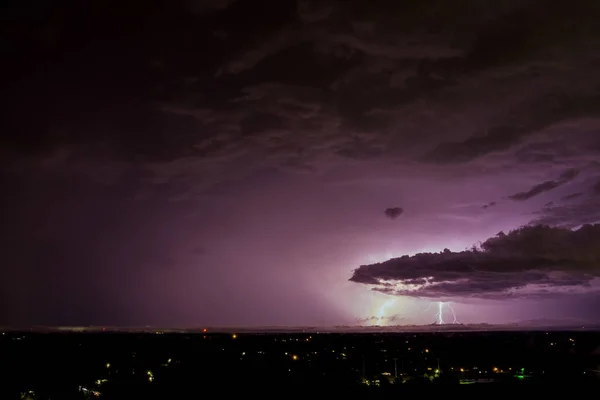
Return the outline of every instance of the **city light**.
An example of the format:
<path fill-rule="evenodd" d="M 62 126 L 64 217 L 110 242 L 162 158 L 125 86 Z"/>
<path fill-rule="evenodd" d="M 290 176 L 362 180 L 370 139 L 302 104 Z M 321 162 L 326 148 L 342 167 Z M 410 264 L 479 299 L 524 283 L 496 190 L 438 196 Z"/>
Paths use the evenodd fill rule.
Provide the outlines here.
<path fill-rule="evenodd" d="M 530 334 L 512 334 L 510 341 L 501 336 L 486 334 L 486 337 L 496 336 L 496 342 L 491 345 L 498 348 L 500 357 L 491 357 L 474 364 L 469 355 L 470 340 L 462 340 L 472 334 L 456 334 L 452 332 L 421 337 L 416 333 L 405 333 L 403 337 L 396 335 L 336 335 L 313 337 L 312 343 L 297 343 L 294 336 L 244 335 L 242 342 L 232 343 L 233 333 L 211 336 L 212 341 L 198 342 L 197 347 L 206 346 L 202 362 L 217 365 L 224 359 L 236 370 L 249 369 L 248 376 L 254 378 L 265 371 L 255 370 L 254 365 L 267 365 L 274 374 L 286 372 L 278 378 L 292 383 L 314 373 L 325 376 L 332 367 L 348 372 L 348 384 L 382 385 L 412 383 L 469 384 L 473 383 L 546 382 L 548 375 L 562 372 L 560 365 L 540 365 L 536 350 L 524 356 L 517 354 L 510 365 L 502 352 L 502 345 L 508 353 L 516 343 L 531 345 Z M 150 343 L 147 352 L 136 346 L 132 350 L 123 352 L 120 359 L 117 355 L 97 354 L 98 360 L 89 362 L 90 377 L 79 383 L 87 398 L 95 398 L 95 392 L 114 391 L 124 385 L 142 383 L 149 390 L 157 390 L 157 384 L 162 388 L 179 381 L 180 372 L 187 379 L 194 380 L 198 373 L 213 373 L 208 369 L 193 369 L 200 364 L 190 366 L 185 357 L 180 358 L 175 352 L 168 356 L 161 351 L 152 358 L 147 357 L 154 343 Z M 592 382 L 600 372 L 581 364 L 575 371 L 583 382 Z M 569 343 L 569 338 L 556 333 L 549 340 L 537 342 L 538 350 L 546 349 L 552 341 L 558 346 Z M 447 344 L 448 338 L 459 337 L 459 344 Z M 451 357 L 445 355 L 451 347 L 456 353 Z M 468 356 L 462 359 L 458 353 L 465 349 Z M 587 343 L 578 336 L 572 335 L 578 343 Z M 208 377 L 216 377 L 222 372 L 216 371 Z M 597 344 L 590 338 L 590 348 Z M 176 342 L 170 351 L 177 351 Z M 367 339 L 372 348 L 364 346 Z M 107 362 L 105 358 L 111 358 L 115 363 Z M 410 344 L 414 351 L 406 351 Z M 156 372 L 160 376 L 156 384 Z M 136 356 L 131 365 L 132 354 Z"/>

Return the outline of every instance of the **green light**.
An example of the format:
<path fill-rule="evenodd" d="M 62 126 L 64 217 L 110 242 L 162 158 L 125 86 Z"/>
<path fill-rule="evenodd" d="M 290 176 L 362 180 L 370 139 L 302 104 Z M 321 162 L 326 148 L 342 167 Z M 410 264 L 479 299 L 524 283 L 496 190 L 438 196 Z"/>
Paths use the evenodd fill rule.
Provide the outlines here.
<path fill-rule="evenodd" d="M 524 375 L 516 375 L 517 379 L 523 380 L 525 378 Z"/>

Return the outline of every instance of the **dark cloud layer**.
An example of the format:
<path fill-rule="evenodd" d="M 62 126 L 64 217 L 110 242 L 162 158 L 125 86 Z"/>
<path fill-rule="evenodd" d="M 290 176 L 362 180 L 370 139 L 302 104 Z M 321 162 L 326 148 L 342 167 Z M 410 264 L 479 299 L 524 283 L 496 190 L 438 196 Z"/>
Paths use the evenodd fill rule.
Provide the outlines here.
<path fill-rule="evenodd" d="M 598 196 L 598 182 L 585 188 L 587 192 L 579 192 L 570 194 L 561 198 L 559 202 L 550 202 L 541 209 L 535 213 L 536 217 L 530 222 L 531 225 L 542 224 L 554 226 L 559 226 L 567 228 L 574 228 L 586 224 L 593 224 L 600 221 L 600 196 Z"/>
<path fill-rule="evenodd" d="M 577 198 L 583 195 L 583 193 L 579 193 L 581 192 L 577 193 L 573 193 L 563 197 L 561 200 L 565 201 L 569 201 Z"/>
<path fill-rule="evenodd" d="M 594 279 L 600 278 L 600 225 L 587 225 L 577 230 L 572 230 L 543 226 L 523 227 L 506 234 L 502 233 L 481 243 L 479 248 L 461 252 L 452 252 L 447 249 L 440 253 L 423 253 L 412 256 L 405 256 L 374 265 L 364 265 L 355 270 L 350 281 L 370 285 L 376 290 L 391 294 L 438 298 L 455 297 L 507 298 L 516 297 L 550 296 L 562 293 L 576 294 L 588 289 L 599 290 L 591 285 Z"/>
<path fill-rule="evenodd" d="M 600 81 L 592 71 L 593 59 L 584 48 L 594 48 L 600 35 L 597 20 L 600 10 L 596 2 L 552 2 L 534 1 L 482 2 L 465 0 L 458 3 L 378 0 L 365 5 L 360 1 L 261 0 L 257 1 L 194 0 L 144 4 L 144 9 L 122 6 L 116 12 L 110 4 L 61 1 L 32 12 L 24 6 L 14 6 L 2 13 L 7 73 L 2 77 L 8 101 L 2 129 L 4 145 L 21 152 L 39 152 L 70 143 L 111 149 L 111 157 L 129 161 L 163 161 L 192 157 L 220 159 L 247 152 L 267 152 L 280 163 L 311 164 L 324 155 L 360 160 L 403 155 L 435 163 L 466 163 L 492 153 L 508 151 L 526 142 L 544 128 L 575 117 L 598 115 Z M 528 160 L 540 155 L 521 153 Z"/>
<path fill-rule="evenodd" d="M 545 207 L 536 213 L 537 216 L 531 222 L 532 225 L 541 224 L 547 224 L 553 226 L 558 226 L 568 228 L 575 228 L 585 224 L 591 224 L 600 221 L 600 201 L 595 198 L 585 198 L 581 201 L 573 204 L 567 204 L 553 205 L 549 207 Z"/>
<path fill-rule="evenodd" d="M 573 169 L 565 171 L 558 180 L 548 181 L 536 185 L 529 190 L 524 192 L 520 192 L 513 195 L 509 196 L 510 199 L 518 201 L 524 201 L 541 194 L 545 192 L 548 192 L 561 186 L 576 178 L 580 172 L 576 170 Z"/>

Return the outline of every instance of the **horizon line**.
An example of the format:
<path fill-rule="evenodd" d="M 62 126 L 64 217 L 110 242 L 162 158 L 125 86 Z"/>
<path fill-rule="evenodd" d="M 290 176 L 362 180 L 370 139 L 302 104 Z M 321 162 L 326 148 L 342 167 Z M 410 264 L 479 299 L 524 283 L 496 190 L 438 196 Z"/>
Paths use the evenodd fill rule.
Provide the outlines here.
<path fill-rule="evenodd" d="M 441 330 L 445 331 L 492 330 L 508 330 L 512 329 L 523 330 L 555 330 L 559 329 L 578 330 L 600 330 L 600 323 L 574 322 L 569 322 L 549 324 L 540 324 L 533 322 L 519 322 L 503 324 L 476 323 L 472 324 L 424 324 L 402 325 L 331 325 L 327 326 L 309 325 L 284 326 L 278 325 L 264 325 L 260 326 L 240 325 L 190 326 L 192 327 L 147 325 L 141 326 L 99 325 L 40 325 L 18 326 L 0 326 L 0 332 L 38 331 L 42 330 L 55 331 L 98 331 L 102 332 L 121 331 L 128 331 L 165 332 L 174 331 L 196 333 L 232 333 L 236 331 L 267 332 L 286 332 L 307 333 L 356 331 L 391 332 L 400 332 L 404 330 L 414 331 L 419 329 L 423 332 Z"/>

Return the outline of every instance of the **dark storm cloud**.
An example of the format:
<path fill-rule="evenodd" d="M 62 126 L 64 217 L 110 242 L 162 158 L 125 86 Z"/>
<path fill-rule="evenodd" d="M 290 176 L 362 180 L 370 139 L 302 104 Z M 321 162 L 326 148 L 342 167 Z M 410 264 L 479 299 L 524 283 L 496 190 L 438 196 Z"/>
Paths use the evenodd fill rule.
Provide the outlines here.
<path fill-rule="evenodd" d="M 384 212 L 385 216 L 393 220 L 397 218 L 404 213 L 404 212 L 403 208 L 399 207 L 395 207 L 391 208 L 387 208 Z"/>
<path fill-rule="evenodd" d="M 173 162 L 190 164 L 190 158 L 228 164 L 250 153 L 283 168 L 293 165 L 309 170 L 321 160 L 349 159 L 414 158 L 433 163 L 465 163 L 493 153 L 509 151 L 541 129 L 567 119 L 597 114 L 599 78 L 592 73 L 593 57 L 581 48 L 593 48 L 600 33 L 597 23 L 598 7 L 593 2 L 580 7 L 563 1 L 542 7 L 538 1 L 481 2 L 465 1 L 459 6 L 441 1 L 431 3 L 375 1 L 366 5 L 356 1 L 185 0 L 168 5 L 146 4 L 143 13 L 113 9 L 100 3 L 72 11 L 69 7 L 55 7 L 45 21 L 25 8 L 14 8 L 3 15 L 9 74 L 4 75 L 9 101 L 3 121 L 4 142 L 12 151 L 40 153 L 65 144 L 106 149 L 108 161 L 149 162 L 151 171 L 178 179 L 191 174 L 213 177 L 214 173 L 196 167 L 174 173 Z M 553 158 L 552 149 L 543 154 L 533 147 L 516 155 L 524 161 L 543 162 Z M 112 34 L 100 36 L 109 20 Z M 53 46 L 39 44 L 53 36 Z"/>
<path fill-rule="evenodd" d="M 566 201 L 570 201 L 582 196 L 584 194 L 580 192 L 578 193 L 573 193 L 563 197 L 561 200 Z"/>
<path fill-rule="evenodd" d="M 509 196 L 510 199 L 518 201 L 524 201 L 541 194 L 545 192 L 548 192 L 564 184 L 569 182 L 577 177 L 580 172 L 574 169 L 570 169 L 562 173 L 558 180 L 548 181 L 536 185 L 529 190 L 524 192 L 520 192 L 513 195 Z"/>
<path fill-rule="evenodd" d="M 591 196 L 576 203 L 558 205 L 554 205 L 550 207 L 545 207 L 536 213 L 537 217 L 530 222 L 531 225 L 544 224 L 569 228 L 574 228 L 586 224 L 592 224 L 600 222 L 600 199 Z"/>
<path fill-rule="evenodd" d="M 488 203 L 482 206 L 483 209 L 487 209 L 496 205 L 498 203 L 494 202 L 489 202 L 491 203 Z"/>
<path fill-rule="evenodd" d="M 550 191 L 562 185 L 562 182 L 558 181 L 546 181 L 537 185 L 536 185 L 529 190 L 525 192 L 520 192 L 508 197 L 513 200 L 522 201 L 527 200 L 540 194 L 546 192 Z"/>
<path fill-rule="evenodd" d="M 570 169 L 565 171 L 559 176 L 559 181 L 565 183 L 570 181 L 576 178 L 580 173 L 581 172 L 575 169 Z"/>
<path fill-rule="evenodd" d="M 536 53 L 556 48 L 561 39 L 541 34 L 552 27 L 551 12 L 540 17 L 535 5 L 508 5 L 497 20 L 487 20 L 474 9 L 471 17 L 479 20 L 474 31 L 443 33 L 450 25 L 438 25 L 439 34 L 405 34 L 394 29 L 402 18 L 404 29 L 410 32 L 414 22 L 423 17 L 424 8 L 414 5 L 410 8 L 386 9 L 386 13 L 358 8 L 355 3 L 325 2 L 301 2 L 299 7 L 302 25 L 296 29 L 279 31 L 281 35 L 235 57 L 221 69 L 221 74 L 229 73 L 242 79 L 259 77 L 278 84 L 247 86 L 256 93 L 238 106 L 268 108 L 271 114 L 285 115 L 287 129 L 278 129 L 276 142 L 270 134 L 255 139 L 274 152 L 284 151 L 289 156 L 293 148 L 306 163 L 326 153 L 353 159 L 373 159 L 398 154 L 416 156 L 414 147 L 422 147 L 426 139 L 441 143 L 424 156 L 423 161 L 439 163 L 459 163 L 468 162 L 491 153 L 507 151 L 544 128 L 561 121 L 589 114 L 598 102 L 596 90 L 583 82 L 566 89 L 562 83 L 563 75 L 558 76 L 550 65 L 536 59 Z M 452 140 L 451 128 L 422 115 L 428 111 L 417 105 L 428 103 L 430 113 L 440 113 L 439 119 L 457 118 L 462 112 L 454 110 L 449 114 L 449 101 L 473 101 L 477 94 L 469 88 L 479 87 L 479 93 L 500 91 L 494 74 L 509 82 L 531 84 L 530 89 L 520 92 L 523 97 L 499 104 L 494 115 L 482 116 L 486 121 L 481 124 L 460 125 L 462 140 Z M 553 155 L 539 155 L 533 144 L 518 156 L 534 162 L 545 162 Z M 331 29 L 324 21 L 329 22 L 342 15 L 354 21 L 346 28 Z M 439 13 L 430 18 L 441 18 L 442 11 L 449 18 L 465 18 L 454 14 L 455 10 L 440 5 Z M 303 95 L 291 82 L 305 81 Z M 294 114 L 288 105 L 294 98 L 298 108 Z M 565 9 L 566 15 L 578 15 L 581 10 Z M 572 41 L 580 38 L 578 31 L 570 31 Z M 286 149 L 273 145 L 278 142 L 287 143 Z M 569 57 L 568 63 L 586 63 Z M 299 132 L 305 132 L 300 143 L 297 139 Z M 530 24 L 539 23 L 539 33 Z M 555 79 L 557 85 L 544 85 Z"/>
<path fill-rule="evenodd" d="M 490 130 L 484 135 L 471 137 L 462 142 L 456 142 L 444 143 L 440 145 L 424 158 L 427 161 L 445 163 L 454 163 L 467 162 L 484 155 L 497 151 L 505 150 L 516 144 L 523 132 L 511 127 L 498 127 Z"/>
<path fill-rule="evenodd" d="M 381 263 L 361 266 L 354 271 L 351 281 L 374 286 L 375 290 L 391 294 L 440 298 L 445 297 L 469 297 L 502 298 L 552 295 L 561 290 L 576 293 L 600 276 L 600 225 L 587 225 L 575 231 L 541 226 L 523 227 L 506 234 L 500 233 L 480 244 L 480 248 L 461 252 L 444 251 L 439 253 L 423 253 L 412 256 L 404 256 Z"/>
<path fill-rule="evenodd" d="M 566 203 L 551 202 L 535 213 L 536 217 L 530 222 L 531 225 L 542 224 L 572 228 L 587 224 L 592 224 L 600 222 L 600 191 L 597 182 L 587 189 L 587 193 L 581 192 L 571 194 L 560 199 Z"/>

